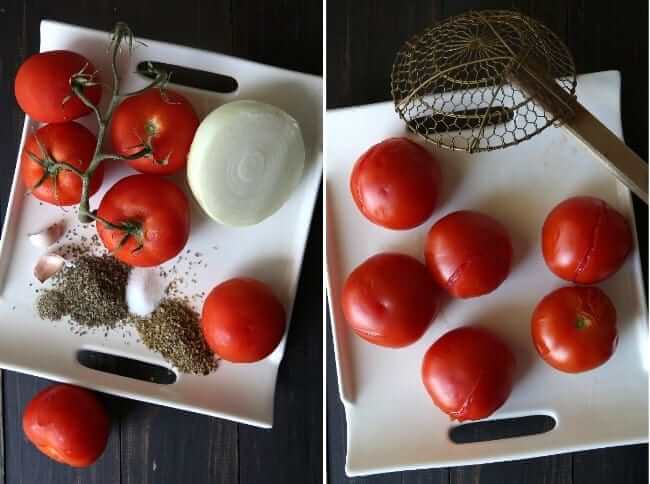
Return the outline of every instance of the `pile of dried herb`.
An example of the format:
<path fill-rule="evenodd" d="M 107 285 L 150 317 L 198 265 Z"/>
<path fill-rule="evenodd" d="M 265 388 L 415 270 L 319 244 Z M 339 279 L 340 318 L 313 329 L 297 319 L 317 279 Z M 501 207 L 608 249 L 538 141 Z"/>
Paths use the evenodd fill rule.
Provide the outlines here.
<path fill-rule="evenodd" d="M 128 310 L 125 300 L 125 289 L 130 268 L 109 255 L 99 256 L 84 255 L 76 259 L 73 265 L 66 267 L 54 276 L 52 288 L 43 291 L 35 305 L 41 319 L 58 320 L 65 316 L 69 316 L 71 320 L 85 327 L 98 327 L 113 328 L 119 322 L 127 318 Z"/>
<path fill-rule="evenodd" d="M 141 340 L 149 348 L 158 352 L 181 372 L 188 373 L 206 375 L 217 368 L 217 361 L 213 353 L 208 347 L 203 337 L 199 324 L 199 317 L 193 310 L 182 301 L 177 299 L 164 299 L 156 310 L 146 318 L 132 318 Z"/>

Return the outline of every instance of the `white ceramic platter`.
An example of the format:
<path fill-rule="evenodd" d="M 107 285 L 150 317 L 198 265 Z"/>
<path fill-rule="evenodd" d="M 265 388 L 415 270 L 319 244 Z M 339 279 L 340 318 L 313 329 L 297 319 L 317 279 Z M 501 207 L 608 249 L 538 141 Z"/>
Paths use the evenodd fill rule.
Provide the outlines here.
<path fill-rule="evenodd" d="M 4 276 L 0 291 L 0 367 L 84 386 L 109 393 L 265 427 L 272 426 L 274 395 L 277 371 L 285 349 L 285 339 L 269 357 L 255 364 L 231 364 L 223 362 L 217 371 L 208 376 L 179 375 L 175 384 L 161 385 L 88 369 L 77 362 L 76 355 L 79 349 L 91 349 L 169 367 L 161 357 L 137 342 L 135 334 L 125 336 L 119 329 L 105 335 L 103 331 L 78 336 L 71 333 L 66 323 L 52 323 L 40 320 L 34 311 L 35 289 L 39 284 L 32 275 L 32 269 L 40 252 L 28 242 L 27 235 L 64 217 L 70 227 L 77 224 L 74 212 L 40 204 L 34 197 L 26 196 L 17 166 L 0 245 L 0 273 Z M 210 52 L 145 39 L 146 46 L 138 46 L 124 72 L 134 73 L 136 64 L 143 60 L 161 61 L 232 76 L 238 81 L 239 89 L 231 94 L 218 94 L 174 85 L 170 86 L 188 97 L 201 118 L 218 106 L 237 99 L 254 99 L 276 105 L 291 114 L 301 125 L 307 151 L 306 169 L 299 185 L 285 205 L 276 213 L 258 225 L 245 228 L 229 228 L 210 221 L 194 203 L 191 235 L 182 260 L 174 259 L 163 266 L 168 268 L 175 264 L 179 270 L 188 272 L 183 288 L 188 295 L 209 290 L 219 282 L 239 275 L 255 277 L 270 284 L 291 315 L 305 245 L 322 172 L 322 78 L 259 64 Z M 93 62 L 105 79 L 111 79 L 107 48 L 110 34 L 44 20 L 41 24 L 41 51 L 68 49 L 81 53 Z M 91 208 L 96 207 L 105 191 L 119 179 L 134 172 L 123 163 L 114 163 L 107 166 L 106 178 L 101 190 L 91 199 Z M 142 88 L 148 82 L 133 73 L 124 78 L 123 90 Z M 78 237 L 93 235 L 94 225 L 78 229 Z M 35 123 L 26 117 L 21 144 Z M 92 129 L 96 129 L 93 118 L 89 116 L 82 121 Z M 189 194 L 182 175 L 175 178 Z M 201 301 L 194 298 L 198 308 Z"/>
<path fill-rule="evenodd" d="M 576 141 L 562 129 L 552 127 L 530 140 L 508 149 L 474 155 L 435 149 L 442 166 L 444 185 L 442 203 L 427 223 L 410 231 L 389 231 L 367 221 L 356 208 L 347 187 L 353 163 L 368 147 L 388 137 L 405 135 L 405 128 L 390 102 L 328 111 L 326 117 L 328 163 L 326 174 L 328 283 L 340 390 L 347 418 L 347 451 L 346 472 L 351 476 L 420 468 L 464 465 L 525 458 L 584 449 L 643 442 L 648 440 L 648 376 L 646 364 L 647 315 L 638 250 L 633 251 L 620 271 L 600 285 L 613 301 L 618 311 L 620 342 L 617 351 L 606 365 L 582 375 L 561 374 L 543 363 L 534 350 L 530 336 L 530 316 L 537 302 L 548 292 L 565 284 L 546 268 L 540 250 L 540 232 L 545 217 L 554 205 L 571 195 L 590 194 L 603 198 L 634 223 L 630 194 Z M 424 237 L 434 221 L 458 209 L 476 209 L 496 217 L 511 231 L 514 248 L 513 272 L 496 292 L 479 298 L 451 301 L 418 343 L 399 350 L 377 347 L 359 339 L 346 327 L 340 307 L 340 292 L 346 276 L 361 262 L 375 253 L 389 250 L 410 254 L 423 261 Z M 543 434 L 491 441 L 455 444 L 447 436 L 454 424 L 432 404 L 419 378 L 422 356 L 434 340 L 451 329 L 466 324 L 481 324 L 502 336 L 517 353 L 518 373 L 512 396 L 491 420 L 546 413 L 557 421 L 555 429 Z M 622 133 L 620 114 L 620 75 L 612 71 L 579 76 L 577 92 L 580 101 L 620 137 Z"/>

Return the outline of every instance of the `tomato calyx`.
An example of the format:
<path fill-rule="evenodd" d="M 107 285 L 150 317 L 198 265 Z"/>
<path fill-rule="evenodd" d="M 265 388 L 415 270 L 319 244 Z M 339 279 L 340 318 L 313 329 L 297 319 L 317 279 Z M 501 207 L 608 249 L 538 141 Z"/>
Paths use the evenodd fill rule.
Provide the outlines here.
<path fill-rule="evenodd" d="M 63 98 L 61 104 L 64 105 L 76 95 L 81 99 L 78 93 L 83 93 L 84 89 L 88 87 L 95 86 L 100 84 L 97 80 L 98 69 L 93 72 L 86 72 L 89 65 L 87 61 L 79 71 L 71 76 L 69 80 L 71 91 L 68 95 Z"/>
<path fill-rule="evenodd" d="M 97 215 L 97 211 L 94 211 L 90 216 L 95 219 L 97 223 L 101 223 L 108 229 L 121 232 L 123 235 L 118 244 L 111 252 L 111 255 L 123 248 L 130 238 L 133 238 L 137 243 L 136 247 L 131 252 L 135 254 L 144 248 L 144 230 L 141 222 L 133 220 L 129 220 L 123 221 L 118 224 L 113 223 Z"/>
<path fill-rule="evenodd" d="M 575 321 L 575 325 L 578 330 L 583 330 L 589 328 L 593 323 L 593 317 L 587 313 L 581 312 L 576 315 Z"/>

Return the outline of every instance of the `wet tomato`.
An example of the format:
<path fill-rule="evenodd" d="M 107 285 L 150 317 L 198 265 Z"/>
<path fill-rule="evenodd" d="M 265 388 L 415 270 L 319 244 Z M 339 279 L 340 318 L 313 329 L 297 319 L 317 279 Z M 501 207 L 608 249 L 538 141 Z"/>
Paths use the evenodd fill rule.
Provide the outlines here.
<path fill-rule="evenodd" d="M 542 299 L 533 313 L 531 327 L 533 342 L 538 353 L 549 365 L 561 371 L 572 373 L 587 371 L 603 364 L 611 357 L 617 345 L 616 310 L 608 296 L 597 287 L 586 287 L 575 286 L 559 288 Z"/>
<path fill-rule="evenodd" d="M 441 180 L 440 168 L 437 161 L 432 154 L 416 143 L 406 138 L 391 138 L 373 146 L 358 159 L 353 169 L 350 181 L 350 189 L 355 203 L 364 216 L 377 225 L 392 229 L 409 229 L 420 225 L 430 217 L 438 203 Z"/>
<path fill-rule="evenodd" d="M 205 300 L 202 311 L 201 324 L 202 331 L 208 345 L 218 356 L 230 362 L 247 363 L 258 361 L 268 356 L 279 344 L 284 334 L 286 322 L 286 314 L 283 306 L 267 285 L 252 278 L 235 278 L 222 283 L 215 287 Z"/>
<path fill-rule="evenodd" d="M 358 266 L 347 278 L 342 292 L 342 305 L 345 318 L 350 327 L 362 338 L 377 345 L 396 348 L 406 346 L 415 342 L 422 336 L 437 314 L 440 304 L 440 295 L 425 266 L 413 257 L 395 253 L 382 253 L 371 257 Z"/>
<path fill-rule="evenodd" d="M 422 366 L 422 379 L 425 387 L 434 404 L 454 420 L 462 421 L 482 419 L 488 417 L 504 404 L 511 392 L 515 368 L 515 357 L 511 350 L 503 341 L 486 329 L 471 326 L 458 328 L 447 333 L 433 343 L 425 355 Z"/>
<path fill-rule="evenodd" d="M 625 218 L 601 199 L 593 197 L 580 196 L 567 199 L 556 206 L 548 215 L 542 228 L 542 248 L 545 261 L 550 270 L 560 278 L 580 284 L 592 284 L 603 280 L 610 276 L 620 268 L 633 245 L 631 229 Z"/>
<path fill-rule="evenodd" d="M 437 284 L 454 297 L 463 298 L 475 297 L 492 292 L 504 281 L 510 272 L 512 257 L 512 244 L 508 233 L 502 224 L 488 215 L 472 211 L 458 211 L 445 216 L 433 225 L 427 236 L 425 248 L 426 263 Z"/>

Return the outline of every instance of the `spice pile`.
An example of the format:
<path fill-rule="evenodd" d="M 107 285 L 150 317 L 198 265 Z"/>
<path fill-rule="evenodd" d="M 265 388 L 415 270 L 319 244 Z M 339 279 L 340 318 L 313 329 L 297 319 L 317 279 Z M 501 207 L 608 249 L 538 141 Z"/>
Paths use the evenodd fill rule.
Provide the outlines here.
<path fill-rule="evenodd" d="M 36 302 L 36 309 L 41 319 L 57 321 L 67 316 L 75 332 L 82 335 L 89 329 L 102 328 L 107 330 L 119 326 L 135 328 L 143 344 L 160 354 L 177 369 L 184 373 L 206 375 L 217 368 L 217 360 L 206 344 L 199 326 L 199 318 L 184 299 L 166 297 L 156 310 L 146 317 L 129 314 L 125 296 L 130 267 L 109 255 L 98 256 L 85 254 L 75 258 L 73 263 L 54 275 L 52 287 L 42 291 Z"/>

